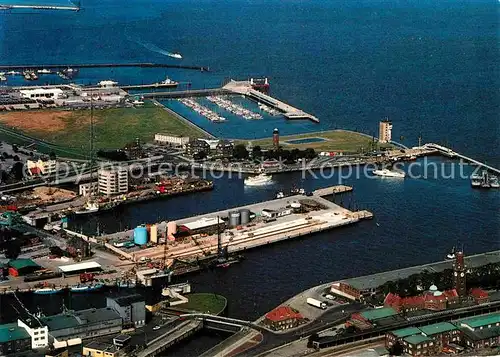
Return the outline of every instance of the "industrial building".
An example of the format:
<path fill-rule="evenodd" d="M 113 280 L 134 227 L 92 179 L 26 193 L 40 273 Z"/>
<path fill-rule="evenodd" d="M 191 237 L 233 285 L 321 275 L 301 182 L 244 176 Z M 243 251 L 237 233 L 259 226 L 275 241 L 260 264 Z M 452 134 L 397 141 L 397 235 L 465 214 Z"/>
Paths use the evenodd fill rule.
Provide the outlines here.
<path fill-rule="evenodd" d="M 122 318 L 114 309 L 107 307 L 105 308 L 95 308 L 77 311 L 71 311 L 61 314 L 40 318 L 40 321 L 47 326 L 51 336 L 53 336 L 58 340 L 67 340 L 77 338 L 85 339 L 97 336 L 118 333 L 122 330 Z"/>
<path fill-rule="evenodd" d="M 59 88 L 51 87 L 46 87 L 48 88 L 44 88 L 24 89 L 19 91 L 23 97 L 33 99 L 35 100 L 40 99 L 57 99 L 63 95 L 63 90 Z"/>
<path fill-rule="evenodd" d="M 115 167 L 111 168 L 103 168 L 99 169 L 98 174 L 98 183 L 99 193 L 106 195 L 114 195 L 128 192 L 128 172 L 127 168 L 121 167 Z"/>
<path fill-rule="evenodd" d="M 98 182 L 92 182 L 88 183 L 84 183 L 79 185 L 79 195 L 84 197 L 91 196 L 96 196 L 99 192 L 99 187 Z"/>
<path fill-rule="evenodd" d="M 358 301 L 361 299 L 361 292 L 357 289 L 343 282 L 337 282 L 332 284 L 330 291 L 332 293 L 346 298 L 351 300 Z"/>
<path fill-rule="evenodd" d="M 387 118 L 379 122 L 379 142 L 382 143 L 389 143 L 392 139 L 392 127 L 393 129 L 392 122 Z"/>
<path fill-rule="evenodd" d="M 500 312 L 487 315 L 474 317 L 458 321 L 457 324 L 461 330 L 463 342 L 467 347 L 475 349 L 500 345 Z"/>
<path fill-rule="evenodd" d="M 168 145 L 170 145 L 176 147 L 183 147 L 183 148 L 189 143 L 190 139 L 189 137 L 186 137 L 174 135 L 169 135 L 157 133 L 154 137 L 154 141 L 159 144 Z"/>
<path fill-rule="evenodd" d="M 226 224 L 224 220 L 223 220 L 218 217 L 203 217 L 199 219 L 192 222 L 185 223 L 179 228 L 183 227 L 188 230 L 191 234 L 204 233 L 216 233 L 219 225 L 219 229 L 222 230 L 224 229 Z"/>
<path fill-rule="evenodd" d="M 16 323 L 10 323 L 8 324 L 0 325 L 0 356 L 9 355 L 18 352 L 23 352 L 31 350 L 31 337 L 25 329 L 21 327 Z"/>
<path fill-rule="evenodd" d="M 41 269 L 41 267 L 31 259 L 15 259 L 8 262 L 9 270 L 9 275 L 14 277 L 27 275 Z"/>
<path fill-rule="evenodd" d="M 116 311 L 123 320 L 123 324 L 126 326 L 134 325 L 136 327 L 144 325 L 146 321 L 146 317 L 145 300 L 143 296 L 139 294 L 133 294 L 129 295 L 116 297 L 107 297 L 106 300 L 107 307 L 112 309 Z"/>
<path fill-rule="evenodd" d="M 57 161 L 55 160 L 48 160 L 44 161 L 40 159 L 37 161 L 27 160 L 26 164 L 27 170 L 29 175 L 33 176 L 34 175 L 45 175 L 57 172 Z"/>
<path fill-rule="evenodd" d="M 117 347 L 112 344 L 103 343 L 98 341 L 92 341 L 83 346 L 82 353 L 83 356 L 98 357 L 116 357 L 120 355 L 120 351 Z"/>
<path fill-rule="evenodd" d="M 94 261 L 87 261 L 89 262 L 85 262 L 67 265 L 57 267 L 65 276 L 74 275 L 82 273 L 86 273 L 91 272 L 103 270 L 100 264 Z"/>

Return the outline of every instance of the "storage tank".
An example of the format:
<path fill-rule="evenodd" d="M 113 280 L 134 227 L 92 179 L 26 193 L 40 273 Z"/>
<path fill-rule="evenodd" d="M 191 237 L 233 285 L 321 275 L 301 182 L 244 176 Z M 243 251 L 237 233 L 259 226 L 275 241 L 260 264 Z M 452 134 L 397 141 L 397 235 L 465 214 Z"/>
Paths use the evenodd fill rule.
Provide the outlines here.
<path fill-rule="evenodd" d="M 240 225 L 240 212 L 238 211 L 232 211 L 230 212 L 229 213 L 229 226 L 231 227 L 235 227 L 239 225 Z"/>
<path fill-rule="evenodd" d="M 241 209 L 240 212 L 240 223 L 241 225 L 245 225 L 249 223 L 250 221 L 250 210 L 248 209 Z"/>
<path fill-rule="evenodd" d="M 167 223 L 167 235 L 169 236 L 174 234 L 177 233 L 177 225 L 175 221 L 172 221 Z"/>
<path fill-rule="evenodd" d="M 147 244 L 148 240 L 148 235 L 147 228 L 144 226 L 139 226 L 134 229 L 134 243 L 137 245 L 143 245 Z"/>
<path fill-rule="evenodd" d="M 150 226 L 150 241 L 156 244 L 158 243 L 158 226 L 155 224 Z"/>

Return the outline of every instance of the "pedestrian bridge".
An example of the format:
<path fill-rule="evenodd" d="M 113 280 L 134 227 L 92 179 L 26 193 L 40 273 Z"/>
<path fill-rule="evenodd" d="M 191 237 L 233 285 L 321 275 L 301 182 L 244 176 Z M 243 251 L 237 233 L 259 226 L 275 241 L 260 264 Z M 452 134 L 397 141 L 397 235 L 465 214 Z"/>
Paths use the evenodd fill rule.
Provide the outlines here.
<path fill-rule="evenodd" d="M 437 150 L 441 153 L 449 157 L 454 158 L 460 158 L 482 167 L 489 170 L 500 174 L 500 169 L 495 168 L 486 164 L 469 157 L 458 153 L 444 146 L 433 143 L 428 143 L 423 146 L 423 147 Z"/>
<path fill-rule="evenodd" d="M 250 321 L 243 320 L 231 318 L 208 314 L 196 313 L 198 314 L 188 314 L 180 315 L 181 318 L 190 319 L 194 319 L 203 322 L 203 327 L 216 330 L 227 332 L 236 332 L 240 331 L 243 327 L 247 327 L 256 330 L 260 332 L 269 332 L 274 333 L 274 331 Z"/>

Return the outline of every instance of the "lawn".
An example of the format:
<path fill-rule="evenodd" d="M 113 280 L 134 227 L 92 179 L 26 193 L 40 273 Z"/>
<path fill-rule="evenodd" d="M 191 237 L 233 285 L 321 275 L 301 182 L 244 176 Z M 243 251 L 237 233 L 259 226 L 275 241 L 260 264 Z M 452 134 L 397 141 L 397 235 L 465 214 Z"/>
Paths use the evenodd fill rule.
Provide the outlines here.
<path fill-rule="evenodd" d="M 372 138 L 362 134 L 350 131 L 336 130 L 332 130 L 330 131 L 316 132 L 304 134 L 284 136 L 280 136 L 280 146 L 284 149 L 299 149 L 312 148 L 318 151 L 334 151 L 359 152 L 362 150 L 367 151 L 371 146 L 372 142 Z M 252 140 L 252 145 L 255 146 L 259 145 L 263 148 L 271 148 L 273 144 L 272 138 L 265 138 L 267 139 Z M 289 143 L 286 141 L 291 141 L 303 139 L 307 139 L 312 138 L 311 142 L 303 143 Z M 319 138 L 324 140 L 320 140 L 314 141 Z M 248 140 L 243 143 L 248 143 Z"/>
<path fill-rule="evenodd" d="M 208 313 L 217 315 L 223 312 L 226 307 L 227 303 L 227 299 L 225 297 L 211 293 L 196 293 L 187 295 L 189 300 L 186 304 L 177 305 L 176 307 L 183 309 L 195 311 L 204 313 Z"/>
<path fill-rule="evenodd" d="M 113 149 L 120 148 L 138 138 L 143 142 L 152 142 L 155 133 L 166 133 L 177 135 L 200 137 L 207 136 L 200 130 L 173 115 L 161 107 L 155 106 L 151 103 L 147 103 L 143 108 L 125 108 L 94 110 L 94 136 L 96 149 Z M 67 111 L 53 110 L 40 110 L 42 111 L 10 112 L 0 114 L 0 123 L 6 126 L 20 131 L 28 135 L 56 144 L 72 148 L 81 151 L 86 151 L 89 145 L 90 129 L 90 110 Z"/>

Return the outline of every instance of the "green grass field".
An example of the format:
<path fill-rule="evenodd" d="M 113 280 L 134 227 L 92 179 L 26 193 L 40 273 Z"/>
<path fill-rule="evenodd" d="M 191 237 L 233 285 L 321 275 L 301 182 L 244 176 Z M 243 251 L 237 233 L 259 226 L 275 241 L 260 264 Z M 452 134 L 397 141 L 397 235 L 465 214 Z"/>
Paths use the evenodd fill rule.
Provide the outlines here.
<path fill-rule="evenodd" d="M 176 117 L 167 111 L 150 103 L 146 103 L 142 108 L 125 108 L 94 110 L 94 136 L 96 149 L 116 149 L 122 147 L 138 138 L 143 142 L 152 142 L 155 133 L 166 133 L 170 134 L 197 137 L 206 137 L 204 132 Z M 90 129 L 90 110 L 81 110 L 68 113 L 59 111 L 39 111 L 39 116 L 52 114 L 65 113 L 52 120 L 53 125 L 57 124 L 58 130 L 47 130 L 39 125 L 30 127 L 29 123 L 21 124 L 7 122 L 9 113 L 0 114 L 0 120 L 3 116 L 6 120 L 1 120 L 10 128 L 15 129 L 30 136 L 73 149 L 77 151 L 86 152 L 89 145 Z M 30 118 L 37 115 L 37 112 L 29 112 Z"/>
<path fill-rule="evenodd" d="M 177 305 L 178 308 L 206 313 L 215 314 L 217 315 L 223 312 L 226 307 L 227 301 L 225 297 L 211 293 L 193 293 L 186 296 L 189 300 L 186 304 Z"/>
<path fill-rule="evenodd" d="M 284 149 L 299 149 L 312 148 L 318 151 L 334 151 L 357 152 L 369 150 L 372 146 L 372 139 L 365 135 L 349 131 L 337 130 L 333 130 L 329 131 L 317 132 L 312 133 L 286 136 L 280 136 L 280 146 Z M 252 145 L 255 146 L 259 145 L 263 148 L 272 148 L 272 138 L 265 138 L 267 139 L 252 140 Z M 308 139 L 306 138 L 320 138 L 325 139 L 322 141 L 303 143 L 287 143 L 289 140 Z M 249 141 L 240 141 L 245 144 Z"/>

